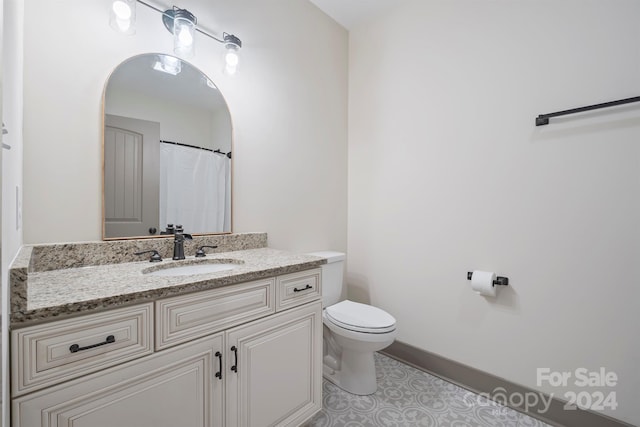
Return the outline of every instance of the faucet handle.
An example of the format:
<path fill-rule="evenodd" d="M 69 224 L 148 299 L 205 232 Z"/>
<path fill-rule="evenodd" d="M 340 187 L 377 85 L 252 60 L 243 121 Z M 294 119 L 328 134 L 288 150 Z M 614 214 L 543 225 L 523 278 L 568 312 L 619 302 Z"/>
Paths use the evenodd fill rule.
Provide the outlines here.
<path fill-rule="evenodd" d="M 174 238 L 175 242 L 184 242 L 185 239 L 192 240 L 193 238 L 193 236 L 191 234 L 179 232 L 177 232 L 173 235 L 175 236 Z"/>
<path fill-rule="evenodd" d="M 210 248 L 214 249 L 218 247 L 219 246 L 202 245 L 196 252 L 195 257 L 205 257 L 206 255 L 204 248 Z"/>
<path fill-rule="evenodd" d="M 143 255 L 148 253 L 152 253 L 149 262 L 158 262 L 162 261 L 162 259 L 158 251 L 156 250 L 147 250 L 149 251 L 145 251 L 134 253 L 136 255 Z"/>

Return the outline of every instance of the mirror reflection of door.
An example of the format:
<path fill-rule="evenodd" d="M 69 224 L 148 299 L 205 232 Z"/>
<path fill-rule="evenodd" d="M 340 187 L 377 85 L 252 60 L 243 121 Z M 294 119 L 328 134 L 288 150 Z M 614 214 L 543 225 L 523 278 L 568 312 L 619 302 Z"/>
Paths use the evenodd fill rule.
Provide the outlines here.
<path fill-rule="evenodd" d="M 105 237 L 132 236 L 142 236 L 156 233 L 159 222 L 158 212 L 159 194 L 159 153 L 160 123 L 111 115 L 105 115 L 104 157 L 105 179 Z"/>

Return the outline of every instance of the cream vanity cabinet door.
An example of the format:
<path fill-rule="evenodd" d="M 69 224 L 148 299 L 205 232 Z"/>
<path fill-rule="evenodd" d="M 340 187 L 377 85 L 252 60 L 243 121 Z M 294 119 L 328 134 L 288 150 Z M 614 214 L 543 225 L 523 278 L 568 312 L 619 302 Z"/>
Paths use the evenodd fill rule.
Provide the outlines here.
<path fill-rule="evenodd" d="M 224 378 L 215 377 L 220 368 L 223 349 L 223 334 L 221 333 L 158 353 L 24 396 L 13 400 L 13 427 L 216 427 L 224 425 L 223 409 Z"/>
<path fill-rule="evenodd" d="M 243 426 L 298 426 L 322 408 L 322 381 L 322 331 L 321 302 L 318 301 L 292 309 L 228 330 L 226 334 L 226 418 L 228 427 Z"/>

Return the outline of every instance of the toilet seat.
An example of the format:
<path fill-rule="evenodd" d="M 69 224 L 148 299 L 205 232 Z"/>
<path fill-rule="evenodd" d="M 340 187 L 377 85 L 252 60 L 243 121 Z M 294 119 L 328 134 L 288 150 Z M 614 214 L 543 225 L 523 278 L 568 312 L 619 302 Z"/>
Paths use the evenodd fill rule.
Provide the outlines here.
<path fill-rule="evenodd" d="M 345 300 L 326 308 L 326 319 L 337 326 L 351 331 L 372 334 L 384 334 L 394 331 L 396 322 L 395 318 L 383 310 L 366 304 L 357 303 L 349 300 Z"/>

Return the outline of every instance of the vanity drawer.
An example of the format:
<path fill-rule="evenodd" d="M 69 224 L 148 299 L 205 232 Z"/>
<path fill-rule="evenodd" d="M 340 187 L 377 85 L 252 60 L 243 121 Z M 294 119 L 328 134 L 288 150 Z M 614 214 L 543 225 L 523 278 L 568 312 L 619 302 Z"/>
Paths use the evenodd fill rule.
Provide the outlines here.
<path fill-rule="evenodd" d="M 256 281 L 164 299 L 156 302 L 156 349 L 160 350 L 181 343 L 211 334 L 230 327 L 271 314 L 275 312 L 275 278 L 269 278 Z"/>
<path fill-rule="evenodd" d="M 309 302 L 319 299 L 321 295 L 321 268 L 310 270 L 278 276 L 276 284 L 277 294 L 277 299 L 276 308 L 278 311 L 303 304 Z"/>
<path fill-rule="evenodd" d="M 95 314 L 86 315 L 72 319 L 56 321 L 15 330 L 11 332 L 12 342 L 12 394 L 16 396 L 125 362 L 153 352 L 153 336 L 152 331 L 153 305 L 151 303 Z"/>

